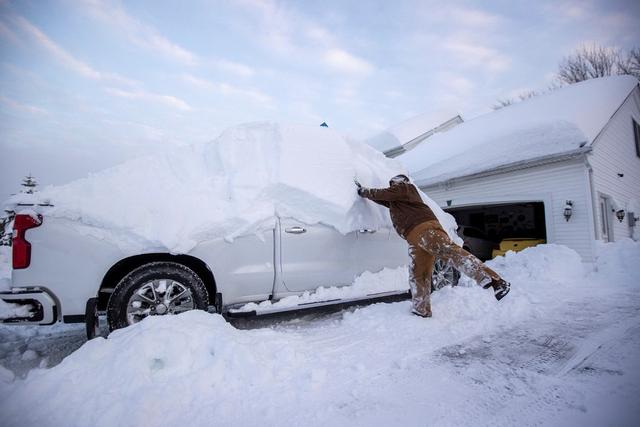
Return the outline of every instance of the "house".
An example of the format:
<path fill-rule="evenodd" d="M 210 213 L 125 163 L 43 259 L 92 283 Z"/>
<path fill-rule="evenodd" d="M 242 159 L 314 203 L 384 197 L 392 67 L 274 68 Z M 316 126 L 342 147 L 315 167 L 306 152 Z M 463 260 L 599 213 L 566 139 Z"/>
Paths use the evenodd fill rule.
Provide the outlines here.
<path fill-rule="evenodd" d="M 429 140 L 397 158 L 404 164 L 417 185 L 457 219 L 458 223 L 478 228 L 497 241 L 507 238 L 525 237 L 541 239 L 574 248 L 587 263 L 594 260 L 596 241 L 613 241 L 625 238 L 639 239 L 640 195 L 640 90 L 638 80 L 630 76 L 614 76 L 581 82 L 538 96 L 467 121 L 444 133 L 433 135 Z"/>

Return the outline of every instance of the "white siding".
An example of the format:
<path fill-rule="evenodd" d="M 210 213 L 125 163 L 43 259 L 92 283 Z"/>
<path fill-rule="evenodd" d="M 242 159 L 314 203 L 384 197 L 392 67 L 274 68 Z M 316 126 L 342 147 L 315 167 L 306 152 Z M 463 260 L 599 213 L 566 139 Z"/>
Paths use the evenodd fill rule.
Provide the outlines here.
<path fill-rule="evenodd" d="M 451 200 L 451 207 L 459 206 L 507 202 L 532 201 L 544 201 L 548 243 L 564 244 L 577 251 L 587 263 L 593 261 L 593 225 L 589 181 L 584 159 L 571 160 L 524 169 L 447 185 L 443 184 L 421 188 L 443 208 L 447 208 L 447 200 Z M 563 214 L 566 200 L 573 200 L 573 215 L 569 222 L 565 221 Z"/>
<path fill-rule="evenodd" d="M 627 205 L 632 197 L 640 202 L 640 159 L 636 153 L 632 122 L 632 117 L 640 125 L 640 91 L 637 87 L 613 117 L 593 144 L 593 150 L 589 157 L 589 161 L 593 169 L 593 180 L 597 198 L 598 193 L 613 197 L 626 212 Z M 613 229 L 613 239 L 617 240 L 624 237 L 633 237 L 637 240 L 640 236 L 640 223 L 633 228 L 629 227 L 627 216 L 621 224 L 615 217 L 612 221 Z M 596 212 L 598 224 L 601 222 L 599 208 Z M 598 226 L 598 238 L 602 237 Z M 617 173 L 623 173 L 624 177 L 619 177 Z M 640 216 L 640 212 L 636 212 L 636 216 Z"/>

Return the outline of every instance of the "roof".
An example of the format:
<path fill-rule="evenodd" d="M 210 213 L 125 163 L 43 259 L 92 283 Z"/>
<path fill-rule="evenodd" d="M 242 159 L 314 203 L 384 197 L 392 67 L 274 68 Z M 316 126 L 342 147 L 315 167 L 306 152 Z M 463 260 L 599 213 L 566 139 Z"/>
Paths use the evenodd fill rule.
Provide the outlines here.
<path fill-rule="evenodd" d="M 437 134 L 411 151 L 398 157 L 418 185 L 429 185 L 453 179 L 498 169 L 508 165 L 563 156 L 582 150 L 588 150 L 598 135 L 630 93 L 638 84 L 638 80 L 630 76 L 614 76 L 581 82 L 552 91 L 469 120 L 444 133 Z"/>

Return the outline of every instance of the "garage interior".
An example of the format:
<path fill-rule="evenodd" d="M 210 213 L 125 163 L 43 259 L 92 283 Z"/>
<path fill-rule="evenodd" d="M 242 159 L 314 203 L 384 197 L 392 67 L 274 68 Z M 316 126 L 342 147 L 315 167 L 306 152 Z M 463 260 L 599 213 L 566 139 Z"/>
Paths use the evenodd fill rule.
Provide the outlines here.
<path fill-rule="evenodd" d="M 479 205 L 455 208 L 446 208 L 445 211 L 453 215 L 459 225 L 464 225 L 476 228 L 483 232 L 485 238 L 497 244 L 504 239 L 516 238 L 539 239 L 546 239 L 545 211 L 543 202 L 522 202 L 518 203 Z"/>

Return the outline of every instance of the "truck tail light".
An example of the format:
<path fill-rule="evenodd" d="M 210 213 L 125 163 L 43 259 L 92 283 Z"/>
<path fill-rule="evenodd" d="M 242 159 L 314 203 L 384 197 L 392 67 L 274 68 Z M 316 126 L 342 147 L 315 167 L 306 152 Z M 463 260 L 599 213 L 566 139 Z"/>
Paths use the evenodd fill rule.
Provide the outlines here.
<path fill-rule="evenodd" d="M 31 258 L 31 244 L 25 239 L 26 230 L 40 226 L 42 223 L 42 216 L 38 214 L 37 219 L 27 214 L 17 214 L 14 219 L 12 249 L 12 255 L 13 269 L 23 269 L 29 267 Z"/>

